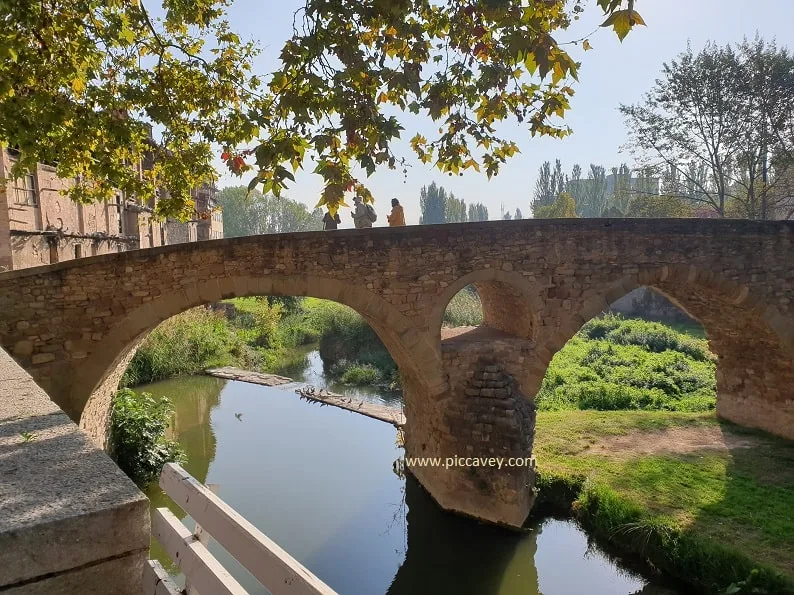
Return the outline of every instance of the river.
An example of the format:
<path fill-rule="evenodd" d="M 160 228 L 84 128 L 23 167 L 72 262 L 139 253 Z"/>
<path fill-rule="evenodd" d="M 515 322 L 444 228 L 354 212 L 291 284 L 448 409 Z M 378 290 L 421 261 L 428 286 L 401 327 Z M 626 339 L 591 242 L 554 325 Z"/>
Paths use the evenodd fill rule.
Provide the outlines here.
<path fill-rule="evenodd" d="M 672 593 L 615 560 L 599 549 L 573 521 L 548 519 L 534 523 L 530 532 L 514 533 L 443 513 L 414 480 L 396 476 L 391 464 L 403 454 L 396 442 L 396 430 L 390 425 L 343 410 L 302 401 L 291 391 L 202 376 L 176 378 L 136 389 L 170 397 L 176 408 L 173 433 L 189 455 L 186 469 L 201 482 L 219 484 L 219 496 L 342 595 L 414 595 L 433 594 L 478 595 L 613 595 Z M 209 548 L 251 594 L 269 593 L 213 541 Z M 339 391 L 340 387 L 326 384 L 318 353 L 309 352 L 304 370 L 291 376 Z M 147 492 L 153 507 L 167 506 L 191 528 L 193 522 L 153 484 Z M 360 389 L 355 392 L 363 398 L 394 405 L 400 395 L 376 389 Z M 172 572 L 177 571 L 155 542 L 151 554 Z"/>

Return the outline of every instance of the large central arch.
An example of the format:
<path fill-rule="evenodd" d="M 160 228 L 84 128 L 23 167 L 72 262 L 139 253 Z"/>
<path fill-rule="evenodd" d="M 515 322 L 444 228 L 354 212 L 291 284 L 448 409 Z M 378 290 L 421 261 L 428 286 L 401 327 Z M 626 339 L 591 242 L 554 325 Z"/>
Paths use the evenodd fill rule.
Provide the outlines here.
<path fill-rule="evenodd" d="M 80 421 L 81 428 L 88 433 L 100 444 L 104 444 L 108 429 L 111 400 L 125 369 L 143 339 L 162 322 L 193 307 L 237 297 L 262 296 L 301 296 L 332 300 L 352 308 L 362 316 L 379 337 L 401 371 L 404 383 L 411 388 L 406 394 L 429 394 L 443 384 L 436 350 L 424 337 L 416 333 L 403 315 L 390 304 L 372 292 L 331 279 L 308 276 L 281 275 L 264 277 L 241 276 L 186 285 L 179 290 L 144 303 L 110 329 L 102 341 L 92 347 L 92 356 L 74 370 L 70 396 L 65 410 Z"/>

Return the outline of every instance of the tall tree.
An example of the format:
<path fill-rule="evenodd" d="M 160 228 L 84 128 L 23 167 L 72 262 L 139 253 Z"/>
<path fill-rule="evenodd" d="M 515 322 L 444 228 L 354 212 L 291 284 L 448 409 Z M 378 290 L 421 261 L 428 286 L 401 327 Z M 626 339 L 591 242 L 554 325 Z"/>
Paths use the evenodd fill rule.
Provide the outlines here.
<path fill-rule="evenodd" d="M 535 215 L 536 218 L 573 218 L 577 217 L 576 208 L 576 204 L 572 196 L 566 192 L 562 192 L 557 198 L 552 205 L 541 207 Z"/>
<path fill-rule="evenodd" d="M 18 148 L 22 155 L 11 174 L 17 178 L 40 162 L 56 163 L 60 177 L 78 180 L 68 192 L 79 201 L 108 199 L 116 187 L 130 194 L 152 196 L 159 186 L 169 191 L 158 207 L 161 214 L 188 216 L 192 209 L 189 190 L 212 175 L 211 146 L 222 145 L 222 157 L 233 173 L 252 172 L 251 184 L 277 196 L 310 151 L 325 185 L 320 201 L 334 212 L 349 189 L 373 200 L 354 172 L 357 165 L 370 176 L 378 166 L 399 167 L 390 145 L 404 129 L 394 110 L 411 111 L 439 122 L 440 134 L 432 139 L 416 134 L 410 142 L 419 159 L 452 174 L 482 167 L 490 177 L 518 150 L 514 142 L 496 133 L 499 121 L 518 120 L 534 135 L 565 136 L 571 131 L 555 118 L 567 112 L 578 65 L 551 36 L 584 10 L 579 0 L 569 6 L 559 0 L 527 5 L 517 0 L 484 0 L 432 2 L 425 0 L 306 0 L 280 53 L 281 64 L 264 88 L 249 68 L 256 49 L 233 33 L 223 17 L 229 0 L 40 0 L 4 0 L 0 8 L 0 144 Z M 621 40 L 635 24 L 644 24 L 638 13 L 614 0 L 597 1 Z M 156 152 L 155 168 L 141 178 L 126 164 L 140 161 Z M 161 19 L 146 9 L 153 1 L 162 5 Z M 148 141 L 148 130 L 158 132 L 157 145 Z"/>
<path fill-rule="evenodd" d="M 249 110 L 264 111 L 259 78 L 251 75 L 251 62 L 257 50 L 231 32 L 222 12 L 225 2 L 210 0 L 187 1 L 163 0 L 164 14 L 160 19 L 149 13 L 143 1 L 128 2 L 91 0 L 45 1 L 7 0 L 0 4 L 0 142 L 21 151 L 11 173 L 14 178 L 35 169 L 37 161 L 53 164 L 61 178 L 75 181 L 68 189 L 69 197 L 80 202 L 110 200 L 120 188 L 129 197 L 149 198 L 161 187 L 168 191 L 157 206 L 159 214 L 188 218 L 194 209 L 190 190 L 214 177 L 211 144 L 236 145 L 255 136 L 257 124 L 249 118 Z M 132 165 L 144 161 L 155 164 L 141 174 Z M 152 129 L 161 132 L 154 143 L 149 136 Z"/>
<path fill-rule="evenodd" d="M 560 160 L 556 158 L 554 171 L 552 172 L 551 185 L 552 186 L 555 198 L 565 191 L 568 179 L 562 170 L 562 165 Z"/>
<path fill-rule="evenodd" d="M 553 204 L 561 192 L 565 191 L 566 187 L 567 179 L 566 175 L 562 172 L 562 165 L 560 160 L 556 158 L 553 170 L 550 162 L 546 161 L 541 166 L 538 173 L 538 177 L 532 202 L 531 207 L 533 214 L 539 209 Z"/>
<path fill-rule="evenodd" d="M 770 218 L 778 211 L 771 200 L 787 200 L 773 191 L 775 185 L 784 181 L 794 155 L 794 57 L 787 51 L 757 38 L 754 42 L 745 41 L 736 48 L 710 43 L 696 55 L 690 48 L 669 64 L 664 65 L 663 74 L 641 104 L 620 107 L 629 128 L 632 147 L 644 164 L 667 169 L 666 190 L 681 191 L 681 197 L 710 206 L 719 217 L 726 216 L 727 203 L 735 201 L 749 218 Z M 775 163 L 774 155 L 786 156 Z"/>
<path fill-rule="evenodd" d="M 611 192 L 607 198 L 607 206 L 611 206 L 623 213 L 626 213 L 630 202 L 634 195 L 634 191 L 632 181 L 632 172 L 628 165 L 624 163 L 617 167 L 613 167 L 611 175 L 608 180 L 611 184 Z"/>
<path fill-rule="evenodd" d="M 462 199 L 458 199 L 451 193 L 447 198 L 445 206 L 445 219 L 447 223 L 466 222 L 467 216 L 466 204 Z"/>
<path fill-rule="evenodd" d="M 583 202 L 583 195 L 582 170 L 580 164 L 575 164 L 573 167 L 565 189 L 574 199 L 577 203 L 577 208 L 581 209 Z"/>
<path fill-rule="evenodd" d="M 249 194 L 247 188 L 243 186 L 223 188 L 218 194 L 218 202 L 222 209 L 225 237 L 236 237 L 263 234 L 322 230 L 323 213 L 319 208 L 310 212 L 303 203 L 283 197 L 264 196 L 256 189 Z"/>
<path fill-rule="evenodd" d="M 589 178 L 581 182 L 582 188 L 580 193 L 581 203 L 577 202 L 577 208 L 580 216 L 585 217 L 601 217 L 606 207 L 607 199 L 607 190 L 606 171 L 604 167 L 598 165 L 590 164 Z"/>
<path fill-rule="evenodd" d="M 518 208 L 517 207 L 513 218 L 516 220 L 518 220 L 523 219 L 523 215 L 520 209 Z"/>
<path fill-rule="evenodd" d="M 551 164 L 549 161 L 545 161 L 539 168 L 533 198 L 530 205 L 533 213 L 538 209 L 552 204 L 556 197 L 556 185 L 553 180 Z"/>
<path fill-rule="evenodd" d="M 489 220 L 488 212 L 487 208 L 481 203 L 473 203 L 469 205 L 468 214 L 468 219 L 470 222 L 485 221 Z"/>
<path fill-rule="evenodd" d="M 659 173 L 659 168 L 646 166 L 636 170 L 636 176 L 632 184 L 632 190 L 635 197 L 642 196 L 655 196 L 660 194 L 660 183 L 661 177 Z"/>
<path fill-rule="evenodd" d="M 421 188 L 420 193 L 421 224 L 440 224 L 446 222 L 446 211 L 447 195 L 445 189 L 434 182 L 429 186 Z"/>

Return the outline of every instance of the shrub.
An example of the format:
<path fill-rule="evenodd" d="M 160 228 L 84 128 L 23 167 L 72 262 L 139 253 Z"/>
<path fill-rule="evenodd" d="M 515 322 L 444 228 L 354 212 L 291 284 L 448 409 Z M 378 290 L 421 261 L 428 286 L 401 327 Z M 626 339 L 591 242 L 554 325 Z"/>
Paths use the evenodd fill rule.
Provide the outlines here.
<path fill-rule="evenodd" d="M 173 410 L 170 401 L 166 398 L 155 399 L 151 394 L 146 392 L 138 394 L 129 389 L 122 389 L 114 396 L 111 418 L 111 453 L 118 466 L 139 486 L 144 487 L 159 476 L 165 462 L 184 462 L 184 452 L 176 442 L 166 438 L 165 434 Z"/>
<path fill-rule="evenodd" d="M 332 363 L 344 360 L 370 365 L 378 370 L 380 378 L 389 378 L 397 367 L 388 351 L 374 331 L 360 315 L 348 307 L 332 302 L 307 299 L 307 316 L 310 327 L 316 330 L 320 336 L 319 350 L 324 362 Z"/>
<path fill-rule="evenodd" d="M 698 360 L 703 361 L 716 359 L 708 348 L 708 342 L 703 339 L 696 339 L 657 322 L 652 322 L 636 319 L 626 320 L 617 315 L 608 315 L 601 318 L 594 319 L 584 325 L 577 336 L 598 340 L 602 339 L 618 345 L 635 345 L 643 347 L 655 353 L 661 353 L 668 350 L 678 351 Z"/>
<path fill-rule="evenodd" d="M 251 345 L 267 348 L 275 348 L 280 347 L 279 327 L 282 317 L 284 306 L 279 303 L 270 304 L 268 300 L 263 298 L 252 297 L 250 298 L 237 298 L 230 301 L 234 306 L 234 315 L 231 319 L 233 326 L 243 331 L 237 333 L 241 338 Z"/>
<path fill-rule="evenodd" d="M 234 332 L 225 318 L 200 307 L 170 318 L 157 327 L 144 341 L 132 359 L 121 381 L 121 387 L 134 386 L 176 376 L 198 373 L 209 367 L 232 365 L 248 366 L 256 363 L 256 356 L 241 337 Z"/>
<path fill-rule="evenodd" d="M 313 326 L 308 314 L 304 311 L 284 316 L 278 326 L 279 343 L 285 347 L 296 347 L 318 342 L 320 340 L 321 334 L 319 330 Z"/>
<path fill-rule="evenodd" d="M 345 384 L 359 386 L 371 385 L 377 383 L 380 379 L 380 373 L 374 366 L 367 364 L 351 363 L 345 370 L 341 377 L 341 381 Z"/>

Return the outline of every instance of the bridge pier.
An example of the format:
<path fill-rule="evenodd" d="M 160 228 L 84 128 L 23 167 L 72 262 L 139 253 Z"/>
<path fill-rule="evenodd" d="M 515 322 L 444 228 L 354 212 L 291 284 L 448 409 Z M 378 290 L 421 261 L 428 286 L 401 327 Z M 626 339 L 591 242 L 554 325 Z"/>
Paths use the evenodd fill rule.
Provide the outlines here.
<path fill-rule="evenodd" d="M 532 453 L 535 424 L 535 405 L 521 390 L 520 372 L 532 344 L 484 326 L 442 341 L 443 364 L 451 385 L 448 392 L 429 403 L 406 393 L 406 457 L 409 469 L 442 508 L 485 521 L 511 527 L 520 527 L 528 516 L 535 499 L 535 462 Z"/>

